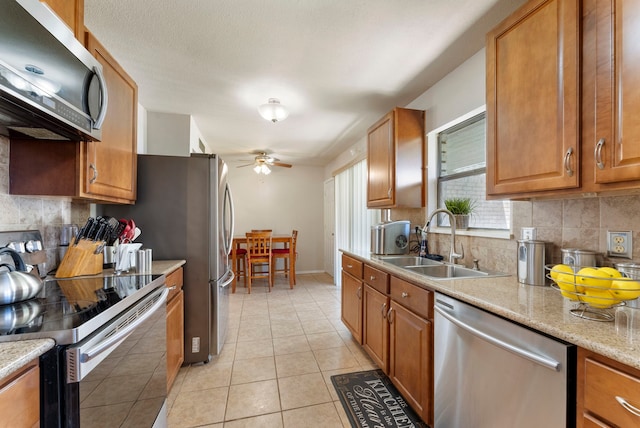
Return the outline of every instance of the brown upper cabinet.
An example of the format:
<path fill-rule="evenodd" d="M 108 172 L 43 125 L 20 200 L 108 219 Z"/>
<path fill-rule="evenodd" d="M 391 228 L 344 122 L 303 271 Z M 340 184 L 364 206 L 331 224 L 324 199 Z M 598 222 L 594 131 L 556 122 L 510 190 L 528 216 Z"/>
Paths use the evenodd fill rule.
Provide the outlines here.
<path fill-rule="evenodd" d="M 368 129 L 367 138 L 368 179 L 367 192 L 367 208 L 417 208 L 425 206 L 425 121 L 425 112 L 421 110 L 395 108 Z"/>
<path fill-rule="evenodd" d="M 516 198 L 640 188 L 640 123 L 635 119 L 640 113 L 640 52 L 635 47 L 637 37 L 633 33 L 640 25 L 640 0 L 601 2 L 594 0 L 531 0 L 487 34 L 487 196 Z"/>
<path fill-rule="evenodd" d="M 108 90 L 108 104 L 107 113 L 102 129 L 102 140 L 98 142 L 27 140 L 11 139 L 10 160 L 10 193 L 21 195 L 67 196 L 97 202 L 132 203 L 136 200 L 137 150 L 137 85 L 133 80 L 88 30 L 84 38 L 85 46 L 103 66 L 103 72 Z"/>
<path fill-rule="evenodd" d="M 583 144 L 593 155 L 590 167 L 594 173 L 593 182 L 596 186 L 596 190 L 607 189 L 606 185 L 621 182 L 637 181 L 630 186 L 639 187 L 637 180 L 640 180 L 640 122 L 637 118 L 640 114 L 640 50 L 638 50 L 638 29 L 640 25 L 640 0 L 624 0 L 608 1 L 584 0 L 584 62 L 590 73 L 585 73 L 584 106 L 586 124 Z M 620 186 L 629 187 L 629 182 Z"/>
<path fill-rule="evenodd" d="M 579 159 L 580 155 L 578 123 L 579 113 L 579 0 L 531 0 L 487 34 L 487 195 L 498 195 L 556 189 L 579 187 Z"/>
<path fill-rule="evenodd" d="M 70 28 L 78 40 L 83 40 L 84 34 L 84 0 L 40 0 L 44 3 L 64 21 Z"/>
<path fill-rule="evenodd" d="M 137 144 L 137 86 L 135 82 L 97 40 L 91 33 L 86 31 L 86 46 L 90 53 L 102 64 L 109 95 L 109 104 L 102 132 L 102 142 L 86 142 L 86 164 L 83 169 L 84 197 L 112 200 L 116 202 L 133 202 L 136 198 Z"/>

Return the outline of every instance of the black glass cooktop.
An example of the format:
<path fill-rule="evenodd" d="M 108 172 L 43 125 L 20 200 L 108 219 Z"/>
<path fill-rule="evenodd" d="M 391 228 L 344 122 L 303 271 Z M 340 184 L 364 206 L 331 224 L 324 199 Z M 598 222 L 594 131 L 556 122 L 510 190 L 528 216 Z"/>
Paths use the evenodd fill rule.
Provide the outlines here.
<path fill-rule="evenodd" d="M 65 279 L 54 279 L 46 280 L 42 291 L 33 299 L 8 305 L 0 305 L 0 342 L 34 338 L 53 338 L 59 345 L 79 342 L 120 313 L 131 307 L 139 300 L 157 288 L 164 285 L 164 277 L 160 275 L 123 275 L 104 277 L 81 277 Z"/>

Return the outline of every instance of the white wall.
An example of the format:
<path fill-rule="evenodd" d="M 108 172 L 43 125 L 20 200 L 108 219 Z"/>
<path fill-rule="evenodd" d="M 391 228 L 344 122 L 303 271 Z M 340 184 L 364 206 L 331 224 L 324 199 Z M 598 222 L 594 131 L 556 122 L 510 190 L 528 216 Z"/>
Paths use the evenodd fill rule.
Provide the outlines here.
<path fill-rule="evenodd" d="M 229 182 L 234 197 L 236 226 L 234 235 L 241 235 L 252 229 L 272 229 L 274 234 L 290 234 L 293 229 L 299 230 L 297 248 L 298 256 L 296 268 L 297 272 L 324 272 L 323 207 L 323 167 L 317 167 L 296 165 L 290 169 L 275 167 L 270 175 L 258 175 L 250 167 L 240 168 L 230 165 Z"/>
<path fill-rule="evenodd" d="M 483 48 L 410 103 L 405 107 L 426 110 L 425 127 L 427 133 L 485 104 L 486 80 L 486 67 L 485 49 Z"/>
<path fill-rule="evenodd" d="M 192 115 L 146 111 L 146 127 L 147 133 L 145 146 L 146 150 L 144 153 L 151 154 L 181 156 L 190 156 L 191 153 L 212 153 L 210 147 L 204 139 Z M 204 149 L 199 146 L 202 142 Z"/>

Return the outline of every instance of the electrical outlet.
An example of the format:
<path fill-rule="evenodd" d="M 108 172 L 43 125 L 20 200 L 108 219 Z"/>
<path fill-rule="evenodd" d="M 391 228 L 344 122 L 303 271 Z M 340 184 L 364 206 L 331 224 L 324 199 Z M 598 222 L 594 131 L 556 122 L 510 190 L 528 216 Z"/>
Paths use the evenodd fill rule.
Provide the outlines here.
<path fill-rule="evenodd" d="M 523 227 L 521 233 L 521 238 L 524 240 L 535 240 L 536 238 L 536 228 L 534 227 Z"/>
<path fill-rule="evenodd" d="M 607 231 L 607 255 L 611 257 L 618 257 L 632 259 L 632 231 Z"/>

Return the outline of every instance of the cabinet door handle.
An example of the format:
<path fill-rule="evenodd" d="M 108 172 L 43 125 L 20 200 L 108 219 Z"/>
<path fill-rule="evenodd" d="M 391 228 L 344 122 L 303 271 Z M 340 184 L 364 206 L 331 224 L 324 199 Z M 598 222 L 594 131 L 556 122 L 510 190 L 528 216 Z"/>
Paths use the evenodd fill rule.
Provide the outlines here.
<path fill-rule="evenodd" d="M 386 317 L 386 308 L 387 304 L 385 303 L 383 303 L 381 307 L 381 314 L 383 319 L 387 318 Z"/>
<path fill-rule="evenodd" d="M 387 313 L 387 319 L 389 324 L 392 324 L 393 320 L 392 314 L 393 312 L 393 308 L 390 308 L 388 312 Z"/>
<path fill-rule="evenodd" d="M 594 157 L 596 162 L 596 166 L 600 169 L 604 169 L 605 165 L 602 159 L 602 149 L 605 143 L 605 139 L 601 138 L 597 143 L 594 152 Z"/>
<path fill-rule="evenodd" d="M 356 296 L 359 298 L 357 299 L 361 299 L 362 287 L 358 287 L 357 291 L 356 292 Z"/>
<path fill-rule="evenodd" d="M 409 295 L 407 292 L 402 292 L 401 296 L 402 298 L 406 298 L 410 296 Z"/>
<path fill-rule="evenodd" d="M 622 407 L 629 412 L 635 415 L 636 416 L 640 416 L 640 409 L 634 406 L 629 403 L 623 398 L 619 396 L 615 396 L 615 398 Z"/>
<path fill-rule="evenodd" d="M 98 177 L 98 171 L 96 166 L 92 163 L 89 164 L 89 169 L 92 170 L 93 170 L 93 175 L 91 179 L 89 180 L 90 184 L 94 184 Z"/>
<path fill-rule="evenodd" d="M 178 288 L 176 287 L 178 286 L 175 285 L 167 287 L 169 290 L 175 290 Z"/>
<path fill-rule="evenodd" d="M 351 264 L 347 264 L 347 268 L 350 269 L 354 268 L 353 267 Z"/>
<path fill-rule="evenodd" d="M 392 189 L 390 188 L 389 187 L 387 194 L 389 199 L 390 198 L 391 198 Z"/>
<path fill-rule="evenodd" d="M 370 275 L 370 281 L 375 281 L 376 279 L 376 277 L 372 275 L 371 277 Z"/>
<path fill-rule="evenodd" d="M 571 146 L 567 151 L 564 158 L 564 164 L 565 170 L 567 174 L 569 177 L 573 176 L 574 172 L 571 168 L 570 161 L 570 159 L 573 153 L 573 149 Z"/>

